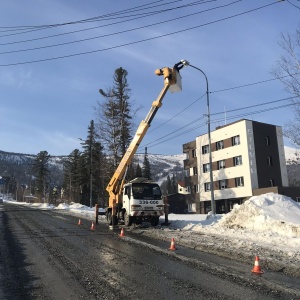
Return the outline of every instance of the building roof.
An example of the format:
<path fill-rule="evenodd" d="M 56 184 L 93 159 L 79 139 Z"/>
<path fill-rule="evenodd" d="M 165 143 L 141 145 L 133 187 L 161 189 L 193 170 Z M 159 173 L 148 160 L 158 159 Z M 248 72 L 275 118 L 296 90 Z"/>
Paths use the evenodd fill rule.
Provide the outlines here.
<path fill-rule="evenodd" d="M 181 187 L 185 187 L 185 182 L 181 180 L 181 181 L 176 182 L 179 184 L 177 185 L 180 185 Z"/>

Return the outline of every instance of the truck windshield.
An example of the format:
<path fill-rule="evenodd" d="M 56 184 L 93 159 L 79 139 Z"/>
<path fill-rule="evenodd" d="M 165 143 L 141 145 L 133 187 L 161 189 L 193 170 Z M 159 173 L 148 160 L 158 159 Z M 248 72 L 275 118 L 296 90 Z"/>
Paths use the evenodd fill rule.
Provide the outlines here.
<path fill-rule="evenodd" d="M 161 195 L 162 197 L 161 191 L 158 185 L 157 184 L 147 183 L 133 183 L 132 185 L 132 189 L 133 197 L 136 199 L 146 199 L 161 200 Z"/>

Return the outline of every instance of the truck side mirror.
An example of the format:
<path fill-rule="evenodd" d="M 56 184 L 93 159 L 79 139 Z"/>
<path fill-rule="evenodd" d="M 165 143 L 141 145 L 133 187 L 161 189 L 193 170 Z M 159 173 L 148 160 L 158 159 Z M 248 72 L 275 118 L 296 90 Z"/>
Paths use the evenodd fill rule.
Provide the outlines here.
<path fill-rule="evenodd" d="M 131 197 L 131 189 L 128 185 L 125 189 L 125 195 L 127 195 L 130 200 Z"/>

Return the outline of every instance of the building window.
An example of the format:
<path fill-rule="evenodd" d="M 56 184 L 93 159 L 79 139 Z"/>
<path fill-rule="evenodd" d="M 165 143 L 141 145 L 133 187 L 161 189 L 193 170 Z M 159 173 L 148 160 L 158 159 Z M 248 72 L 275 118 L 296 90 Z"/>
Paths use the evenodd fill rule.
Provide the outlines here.
<path fill-rule="evenodd" d="M 216 150 L 219 150 L 224 148 L 224 144 L 223 140 L 221 141 L 216 142 Z"/>
<path fill-rule="evenodd" d="M 189 194 L 191 192 L 190 187 L 191 186 L 187 186 L 186 189 Z"/>
<path fill-rule="evenodd" d="M 194 185 L 193 189 L 194 187 L 194 193 L 199 193 L 199 185 L 197 184 L 195 185 Z"/>
<path fill-rule="evenodd" d="M 235 156 L 237 157 L 233 157 L 233 162 L 234 166 L 242 165 L 242 156 Z"/>
<path fill-rule="evenodd" d="M 270 140 L 269 136 L 266 136 L 265 139 L 266 145 L 270 146 L 268 145 L 270 145 Z"/>
<path fill-rule="evenodd" d="M 244 186 L 244 181 L 243 177 L 239 177 L 235 178 L 235 185 L 236 187 L 240 187 Z"/>
<path fill-rule="evenodd" d="M 272 179 L 269 180 L 270 187 L 273 187 L 274 185 L 274 180 Z"/>
<path fill-rule="evenodd" d="M 193 175 L 197 175 L 198 174 L 197 169 L 197 167 L 193 167 Z"/>
<path fill-rule="evenodd" d="M 225 167 L 225 160 L 221 160 L 217 162 L 217 166 L 218 170 L 226 168 Z"/>
<path fill-rule="evenodd" d="M 206 146 L 202 146 L 202 154 L 206 154 L 209 153 L 209 145 L 204 145 Z"/>
<path fill-rule="evenodd" d="M 210 191 L 211 190 L 211 186 L 210 182 L 206 182 L 208 183 L 204 183 L 204 190 L 206 191 Z"/>
<path fill-rule="evenodd" d="M 184 175 L 185 177 L 189 177 L 190 175 L 190 169 L 185 169 L 184 171 Z"/>
<path fill-rule="evenodd" d="M 196 150 L 194 148 L 192 151 L 192 157 L 196 157 Z"/>
<path fill-rule="evenodd" d="M 273 165 L 272 161 L 272 157 L 270 156 L 268 156 L 267 159 L 268 166 L 272 166 Z"/>
<path fill-rule="evenodd" d="M 206 173 L 210 171 L 210 165 L 208 162 L 207 164 L 203 164 L 203 173 Z"/>
<path fill-rule="evenodd" d="M 238 135 L 233 137 L 232 138 L 232 146 L 239 145 L 240 143 L 240 136 Z"/>
<path fill-rule="evenodd" d="M 227 181 L 225 178 L 224 180 L 220 180 L 219 183 L 219 189 L 226 189 L 227 187 Z"/>
<path fill-rule="evenodd" d="M 196 207 L 195 203 L 191 203 L 193 204 L 188 204 L 188 212 L 196 212 Z"/>
<path fill-rule="evenodd" d="M 189 159 L 189 152 L 184 153 L 186 154 L 186 159 Z"/>

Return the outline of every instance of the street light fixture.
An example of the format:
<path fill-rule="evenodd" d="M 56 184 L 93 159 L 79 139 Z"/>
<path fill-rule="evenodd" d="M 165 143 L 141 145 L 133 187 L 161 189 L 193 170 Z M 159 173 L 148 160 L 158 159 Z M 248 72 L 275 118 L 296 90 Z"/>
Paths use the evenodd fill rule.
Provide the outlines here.
<path fill-rule="evenodd" d="M 206 74 L 199 68 L 192 65 L 186 60 L 182 60 L 177 64 L 177 67 L 181 68 L 185 66 L 189 66 L 199 71 L 204 75 L 206 82 L 206 86 L 207 106 L 207 117 L 208 131 L 209 151 L 209 155 L 210 175 L 210 181 L 211 201 L 211 207 L 213 216 L 216 212 L 215 208 L 214 193 L 213 177 L 212 166 L 212 161 L 211 142 L 211 137 L 210 118 L 210 114 L 209 95 L 209 91 L 208 80 Z"/>

